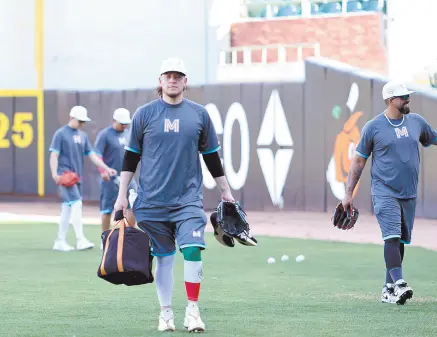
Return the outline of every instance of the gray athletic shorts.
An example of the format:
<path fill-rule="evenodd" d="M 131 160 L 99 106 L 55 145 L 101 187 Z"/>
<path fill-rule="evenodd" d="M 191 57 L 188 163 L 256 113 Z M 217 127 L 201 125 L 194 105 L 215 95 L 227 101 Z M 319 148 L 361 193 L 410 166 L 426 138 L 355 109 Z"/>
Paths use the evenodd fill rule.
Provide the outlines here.
<path fill-rule="evenodd" d="M 400 238 L 402 243 L 409 244 L 411 240 L 414 222 L 416 207 L 416 198 L 404 199 L 399 199 L 394 197 L 372 196 L 372 200 L 375 214 L 381 229 L 382 235 L 382 239 L 385 240 L 392 238 Z"/>
<path fill-rule="evenodd" d="M 77 183 L 77 184 L 71 187 L 60 186 L 58 187 L 59 195 L 63 203 L 71 206 L 74 202 L 82 200 L 82 187 L 81 183 Z"/>
<path fill-rule="evenodd" d="M 206 248 L 204 237 L 204 232 L 207 222 L 207 218 L 201 201 L 194 202 L 186 205 L 169 207 L 153 205 L 145 203 L 138 197 L 133 206 L 133 211 L 139 227 L 148 234 L 151 240 L 151 253 L 155 256 L 168 256 L 176 253 L 176 240 L 180 250 L 187 247 L 199 247 L 201 250 Z"/>

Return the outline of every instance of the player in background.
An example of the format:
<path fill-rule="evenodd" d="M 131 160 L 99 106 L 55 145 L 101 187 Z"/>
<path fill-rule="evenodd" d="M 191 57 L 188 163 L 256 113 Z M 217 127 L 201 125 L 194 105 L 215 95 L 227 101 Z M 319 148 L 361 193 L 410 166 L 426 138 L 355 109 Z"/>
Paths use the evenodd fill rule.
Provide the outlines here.
<path fill-rule="evenodd" d="M 113 123 L 99 132 L 96 138 L 94 147 L 94 151 L 107 166 L 114 168 L 117 172 L 121 172 L 122 168 L 124 154 L 125 150 L 124 148 L 127 143 L 127 138 L 128 134 L 127 130 L 131 122 L 130 113 L 127 109 L 119 108 L 113 112 Z M 98 168 L 102 179 L 100 181 L 100 209 L 102 221 L 102 232 L 108 230 L 110 226 L 111 215 L 114 209 L 114 205 L 118 194 L 119 176 L 110 177 L 105 170 Z M 130 224 L 135 224 L 135 219 L 131 210 L 129 208 L 127 219 Z M 129 189 L 137 190 L 136 183 L 132 179 Z"/>
<path fill-rule="evenodd" d="M 90 119 L 87 114 L 87 109 L 82 106 L 74 106 L 70 112 L 70 119 L 68 123 L 57 130 L 54 134 L 50 148 L 50 167 L 53 179 L 57 185 L 63 172 L 72 171 L 83 177 L 84 157 L 88 155 L 92 162 L 106 172 L 108 176 L 116 175 L 117 171 L 109 167 L 99 159 L 97 155 L 93 153 L 87 134 L 84 131 L 80 130 Z M 62 202 L 60 221 L 58 227 L 58 234 L 53 246 L 53 250 L 62 251 L 73 251 L 75 248 L 67 243 L 66 238 L 69 229 L 70 217 L 77 241 L 76 250 L 83 250 L 93 248 L 94 244 L 89 241 L 84 235 L 82 217 L 82 183 L 80 182 L 71 187 L 59 186 L 59 191 Z"/>
<path fill-rule="evenodd" d="M 188 301 L 185 313 L 184 326 L 189 332 L 205 330 L 205 325 L 200 317 L 198 302 L 203 268 L 201 256 L 201 250 L 205 249 L 204 231 L 207 223 L 207 218 L 203 209 L 203 182 L 199 152 L 203 155 L 205 163 L 214 178 L 221 193 L 221 199 L 228 201 L 235 201 L 225 176 L 218 152 L 220 147 L 214 127 L 207 111 L 203 106 L 185 98 L 183 93 L 187 84 L 186 70 L 183 61 L 178 59 L 166 59 L 161 66 L 158 93 L 160 98 L 138 108 L 134 115 L 120 179 L 120 187 L 115 209 L 126 211 L 128 204 L 126 196 L 128 186 L 140 161 L 139 191 L 133 209 L 139 227 L 145 231 L 151 239 L 152 253 L 156 258 L 155 282 L 161 310 L 158 326 L 159 331 L 175 331 L 174 316 L 171 307 L 173 284 L 173 273 L 176 250 L 175 240 L 184 258 L 184 276 L 186 293 Z"/>
<path fill-rule="evenodd" d="M 384 243 L 384 255 L 386 267 L 385 282 L 382 291 L 381 301 L 385 303 L 396 303 L 402 305 L 413 296 L 413 290 L 403 278 L 402 264 L 404 256 L 404 245 L 410 243 L 412 234 L 415 215 L 418 179 L 420 164 L 419 145 L 427 147 L 433 144 L 437 146 L 437 133 L 427 122 L 423 117 L 415 113 L 410 113 L 410 95 L 415 91 L 409 91 L 404 84 L 391 81 L 383 86 L 382 97 L 387 105 L 386 110 L 368 122 L 364 126 L 349 173 L 347 185 L 346 197 L 343 201 L 344 209 L 349 208 L 352 203 L 353 192 L 369 157 L 372 153 L 371 180 L 371 190 L 374 212 L 380 226 Z"/>

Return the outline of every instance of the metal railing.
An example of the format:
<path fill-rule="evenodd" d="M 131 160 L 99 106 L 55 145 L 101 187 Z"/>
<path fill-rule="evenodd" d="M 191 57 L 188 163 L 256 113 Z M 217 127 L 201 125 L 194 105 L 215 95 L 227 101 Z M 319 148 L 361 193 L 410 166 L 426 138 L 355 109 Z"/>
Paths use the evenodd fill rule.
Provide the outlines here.
<path fill-rule="evenodd" d="M 301 61 L 304 59 L 303 54 L 304 49 L 312 49 L 313 53 L 312 56 L 320 56 L 320 43 L 316 42 L 314 43 L 281 44 L 275 45 L 261 45 L 232 47 L 225 50 L 220 51 L 219 61 L 219 65 L 223 66 L 229 64 L 233 65 L 242 64 L 248 65 L 253 64 L 282 63 L 287 63 L 287 50 L 292 49 L 297 49 L 297 59 L 293 61 Z M 277 52 L 277 58 L 276 62 L 268 62 L 268 53 L 270 49 Z M 261 53 L 260 61 L 254 61 L 253 55 L 255 51 Z M 238 62 L 241 58 L 238 57 L 242 52 L 242 62 Z"/>

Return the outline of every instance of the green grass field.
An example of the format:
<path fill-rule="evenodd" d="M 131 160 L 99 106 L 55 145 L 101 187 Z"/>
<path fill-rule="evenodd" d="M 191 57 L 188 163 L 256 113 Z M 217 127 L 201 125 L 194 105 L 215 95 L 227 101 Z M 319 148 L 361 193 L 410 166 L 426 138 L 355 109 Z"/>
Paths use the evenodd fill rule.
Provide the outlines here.
<path fill-rule="evenodd" d="M 406 249 L 405 276 L 415 291 L 413 300 L 402 306 L 379 303 L 384 271 L 382 246 L 259 237 L 260 245 L 256 247 L 245 247 L 240 245 L 233 249 L 222 247 L 207 233 L 208 250 L 203 254 L 204 275 L 201 293 L 201 312 L 209 336 L 431 336 L 437 335 L 436 253 L 418 248 Z M 105 336 L 179 336 L 188 334 L 182 327 L 185 302 L 182 256 L 178 253 L 175 274 L 175 287 L 173 301 L 177 331 L 173 333 L 157 333 L 156 328 L 159 309 L 154 284 L 134 287 L 112 285 L 96 277 L 101 255 L 99 248 L 90 251 L 65 253 L 50 251 L 57 229 L 55 225 L 0 225 L 0 336 L 38 337 L 43 336 L 96 337 Z M 86 226 L 86 235 L 97 243 L 100 235 L 98 226 Z M 297 264 L 293 258 L 303 253 L 307 260 Z M 280 262 L 281 254 L 290 255 L 290 262 Z M 275 256 L 277 263 L 266 264 L 268 256 Z M 73 243 L 73 234 L 70 230 L 69 241 Z"/>

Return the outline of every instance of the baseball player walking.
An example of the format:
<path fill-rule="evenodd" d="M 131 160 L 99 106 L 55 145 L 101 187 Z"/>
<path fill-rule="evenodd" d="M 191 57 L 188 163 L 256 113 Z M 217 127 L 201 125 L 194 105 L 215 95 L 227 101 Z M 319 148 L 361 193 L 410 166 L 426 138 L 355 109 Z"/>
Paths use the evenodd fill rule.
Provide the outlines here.
<path fill-rule="evenodd" d="M 203 155 L 206 166 L 215 179 L 223 200 L 234 201 L 218 153 L 220 146 L 213 124 L 206 109 L 202 106 L 184 98 L 183 94 L 187 83 L 186 72 L 183 61 L 178 59 L 166 59 L 161 66 L 158 91 L 160 98 L 138 108 L 133 117 L 130 136 L 126 149 L 115 210 L 126 210 L 128 203 L 126 196 L 128 185 L 141 159 L 138 196 L 133 206 L 133 210 L 139 226 L 150 236 L 153 254 L 157 261 L 155 272 L 157 293 L 161 308 L 158 327 L 159 331 L 175 331 L 174 317 L 171 307 L 174 258 L 176 252 L 175 239 L 184 258 L 184 279 L 188 303 L 185 314 L 184 327 L 191 332 L 205 330 L 205 325 L 201 319 L 198 304 L 202 271 L 201 250 L 205 249 L 204 231 L 207 223 L 207 218 L 203 210 L 202 183 L 202 175 L 199 152 Z"/>
<path fill-rule="evenodd" d="M 380 226 L 384 243 L 384 255 L 386 266 L 386 279 L 383 287 L 381 300 L 385 303 L 396 303 L 402 305 L 413 296 L 413 290 L 403 278 L 402 262 L 404 255 L 404 244 L 410 244 L 415 216 L 418 179 L 420 159 L 419 152 L 419 143 L 426 147 L 437 144 L 437 133 L 420 114 L 410 113 L 410 95 L 415 91 L 409 91 L 404 84 L 391 81 L 383 86 L 382 96 L 388 106 L 386 110 L 368 122 L 364 127 L 349 174 L 347 185 L 347 194 L 343 202 L 344 209 L 348 208 L 352 203 L 352 194 L 368 158 L 372 153 L 371 180 L 371 190 L 374 212 Z"/>
<path fill-rule="evenodd" d="M 122 168 L 124 153 L 124 146 L 127 145 L 127 129 L 131 121 L 129 110 L 122 108 L 118 108 L 113 113 L 113 123 L 109 126 L 99 132 L 95 142 L 94 151 L 103 161 L 109 167 L 114 168 L 117 172 L 121 172 Z M 110 226 L 111 215 L 113 211 L 115 202 L 118 194 L 118 177 L 115 176 L 111 178 L 105 170 L 98 168 L 101 174 L 100 189 L 100 210 L 102 217 L 102 232 L 108 230 Z M 135 224 L 135 219 L 131 210 L 128 210 L 128 223 Z M 129 189 L 137 190 L 135 181 L 132 179 Z"/>
<path fill-rule="evenodd" d="M 68 124 L 58 129 L 54 134 L 50 148 L 50 167 L 53 179 L 58 184 L 60 180 L 60 176 L 67 171 L 75 172 L 79 177 L 83 177 L 84 156 L 88 156 L 94 164 L 102 169 L 108 176 L 112 176 L 118 173 L 114 169 L 110 168 L 99 159 L 92 151 L 88 136 L 84 131 L 80 130 L 86 122 L 91 121 L 87 114 L 87 109 L 82 106 L 74 106 L 70 112 L 70 120 Z M 58 236 L 54 243 L 53 250 L 62 251 L 70 251 L 76 249 L 67 243 L 66 238 L 69 229 L 70 217 L 77 240 L 76 250 L 83 250 L 93 248 L 94 244 L 87 240 L 83 233 L 82 210 L 82 184 L 79 182 L 71 187 L 59 186 L 59 191 L 62 202 L 60 221 L 58 225 Z"/>

